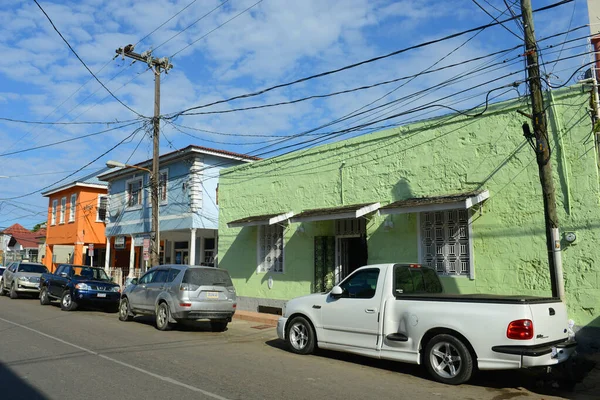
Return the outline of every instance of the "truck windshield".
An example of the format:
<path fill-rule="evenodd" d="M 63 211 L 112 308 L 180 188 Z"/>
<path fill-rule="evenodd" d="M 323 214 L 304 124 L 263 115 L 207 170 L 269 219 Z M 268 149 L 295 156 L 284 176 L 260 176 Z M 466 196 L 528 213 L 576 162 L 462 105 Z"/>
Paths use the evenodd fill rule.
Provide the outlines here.
<path fill-rule="evenodd" d="M 73 278 L 95 280 L 104 281 L 108 281 L 109 279 L 104 270 L 100 268 L 96 268 L 81 266 L 73 266 L 72 271 L 73 271 L 72 276 Z"/>
<path fill-rule="evenodd" d="M 229 287 L 234 286 L 227 271 L 221 269 L 197 268 L 191 268 L 185 271 L 182 283 L 200 286 L 222 286 Z"/>
<path fill-rule="evenodd" d="M 394 272 L 395 276 L 394 283 L 395 283 L 394 292 L 396 295 L 401 294 L 434 293 L 442 293 L 443 289 L 440 281 L 435 271 L 429 268 L 413 268 L 405 266 L 396 266 Z"/>
<path fill-rule="evenodd" d="M 48 272 L 47 268 L 43 265 L 37 264 L 20 264 L 18 270 L 18 272 L 37 273 L 46 273 Z"/>

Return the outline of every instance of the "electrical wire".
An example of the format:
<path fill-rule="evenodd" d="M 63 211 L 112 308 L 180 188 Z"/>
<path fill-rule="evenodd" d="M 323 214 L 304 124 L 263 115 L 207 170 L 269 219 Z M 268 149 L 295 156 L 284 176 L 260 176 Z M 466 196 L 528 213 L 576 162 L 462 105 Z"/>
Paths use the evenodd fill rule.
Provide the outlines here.
<path fill-rule="evenodd" d="M 209 35 L 218 29 L 229 23 L 256 6 L 262 2 L 264 0 L 259 0 L 259 1 L 250 6 L 226 21 L 219 25 L 218 26 L 199 38 L 195 40 L 186 46 L 174 53 L 170 58 L 172 58 L 183 51 Z"/>
<path fill-rule="evenodd" d="M 515 19 L 519 16 L 491 23 L 448 35 L 441 38 L 428 41 L 400 49 L 384 55 L 375 57 L 335 69 L 305 77 L 289 82 L 276 85 L 257 91 L 231 97 L 227 99 L 216 101 L 202 105 L 189 108 L 174 114 L 178 115 L 192 110 L 204 108 L 215 105 L 229 102 L 234 100 L 258 96 L 273 90 L 290 86 L 310 80 L 330 75 L 371 63 L 413 50 L 461 36 L 465 34 L 489 28 Z M 535 10 L 532 12 L 539 12 L 551 9 L 571 2 L 575 0 L 564 0 Z"/>
<path fill-rule="evenodd" d="M 33 0 L 46 17 L 54 29 L 76 57 L 86 69 L 103 88 L 118 102 L 130 111 L 142 118 L 146 118 L 145 116 L 139 113 L 127 105 L 114 95 L 99 79 L 91 70 L 87 65 L 81 58 L 62 34 L 57 28 L 52 20 L 46 12 L 40 5 L 37 0 Z"/>
<path fill-rule="evenodd" d="M 134 46 L 136 46 L 141 42 L 150 36 L 176 17 L 195 3 L 196 3 L 197 0 L 196 0 L 191 1 L 191 2 L 178 12 L 172 16 L 149 33 L 135 43 Z"/>

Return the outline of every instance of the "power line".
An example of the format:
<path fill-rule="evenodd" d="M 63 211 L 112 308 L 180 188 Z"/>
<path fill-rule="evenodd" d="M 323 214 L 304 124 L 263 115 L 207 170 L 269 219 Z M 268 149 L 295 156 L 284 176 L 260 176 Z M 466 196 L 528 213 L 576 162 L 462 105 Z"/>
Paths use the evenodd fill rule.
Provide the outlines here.
<path fill-rule="evenodd" d="M 222 2 L 207 13 L 202 16 L 174 35 L 170 37 L 170 38 L 156 46 L 153 50 L 155 50 L 161 47 L 193 26 L 211 14 L 218 9 L 222 7 L 227 3 L 229 2 L 229 0 L 225 0 Z M 195 3 L 196 0 L 194 0 Z M 172 55 L 171 58 L 173 57 Z"/>
<path fill-rule="evenodd" d="M 276 85 L 254 92 L 235 96 L 230 98 L 213 102 L 198 106 L 192 107 L 175 114 L 176 116 L 188 111 L 204 108 L 215 105 L 229 102 L 234 100 L 258 96 L 273 90 L 304 82 L 310 80 L 330 75 L 388 58 L 405 52 L 427 46 L 461 36 L 465 34 L 493 27 L 520 17 L 516 16 L 500 21 L 491 23 L 448 35 L 441 38 L 424 42 L 414 45 L 380 56 L 372 58 L 331 70 L 316 74 L 289 82 Z M 564 4 L 570 3 L 575 0 L 564 0 L 538 9 L 533 12 L 539 12 L 554 8 Z"/>
<path fill-rule="evenodd" d="M 124 125 L 93 133 L 84 135 L 47 144 L 25 149 L 21 149 L 16 151 L 5 153 L 0 154 L 0 157 L 11 156 L 9 155 L 19 154 L 31 151 L 54 146 L 65 143 L 79 140 L 93 136 L 99 135 L 105 133 L 116 130 L 136 124 L 138 121 Z"/>
<path fill-rule="evenodd" d="M 97 157 L 72 173 L 57 181 L 49 185 L 43 187 L 37 190 L 30 192 L 26 194 L 12 197 L 8 198 L 0 198 L 0 200 L 12 200 L 26 197 L 43 191 L 44 190 L 54 186 L 64 181 L 92 164 L 121 145 L 128 140 L 133 138 L 138 132 L 145 127 L 139 127 L 134 130 L 131 134 L 127 136 L 109 149 L 101 154 Z"/>
<path fill-rule="evenodd" d="M 174 57 L 178 54 L 206 37 L 218 29 L 229 23 L 256 6 L 256 5 L 260 4 L 263 0 L 259 0 L 259 1 L 237 14 L 233 17 L 229 19 L 199 38 L 195 40 L 183 48 L 173 54 L 170 58 Z M 574 0 L 569 0 L 572 1 Z"/>
<path fill-rule="evenodd" d="M 477 0 L 472 0 L 472 2 L 476 5 L 489 16 L 495 21 L 498 22 L 498 18 L 493 16 L 492 14 L 488 12 L 485 8 L 478 3 Z M 522 38 L 516 34 L 506 26 L 503 24 L 501 24 L 502 26 L 503 27 L 514 36 L 521 40 L 522 40 Z M 505 11 L 501 13 L 502 16 L 508 9 Z"/>
<path fill-rule="evenodd" d="M 150 36 L 158 30 L 165 25 L 184 11 L 195 3 L 196 3 L 197 0 L 196 0 L 191 1 L 191 2 L 178 12 L 172 16 L 152 31 L 136 42 L 134 45 L 135 46 Z"/>
<path fill-rule="evenodd" d="M 126 108 L 135 114 L 142 118 L 147 118 L 141 114 L 140 114 L 127 105 L 114 95 L 99 79 L 91 70 L 87 65 L 80 57 L 70 44 L 64 37 L 60 31 L 57 28 L 52 20 L 46 12 L 40 5 L 37 0 L 33 0 L 46 17 L 54 29 L 76 57 L 87 70 L 102 87 L 117 101 Z"/>
<path fill-rule="evenodd" d="M 44 125 L 107 125 L 120 124 L 134 121 L 138 121 L 141 119 L 134 119 L 119 121 L 118 120 L 112 121 L 87 121 L 77 122 L 73 121 L 67 122 L 53 122 L 35 121 L 15 119 L 3 117 L 0 117 L 0 120 L 9 122 L 29 124 Z"/>

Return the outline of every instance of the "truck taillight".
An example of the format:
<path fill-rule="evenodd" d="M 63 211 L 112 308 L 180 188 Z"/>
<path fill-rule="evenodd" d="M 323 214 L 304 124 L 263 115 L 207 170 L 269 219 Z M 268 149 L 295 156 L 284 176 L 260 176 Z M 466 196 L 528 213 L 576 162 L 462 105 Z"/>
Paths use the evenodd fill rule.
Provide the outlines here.
<path fill-rule="evenodd" d="M 523 319 L 510 322 L 507 329 L 507 336 L 509 339 L 522 340 L 528 340 L 533 338 L 534 332 L 533 322 L 528 319 Z"/>

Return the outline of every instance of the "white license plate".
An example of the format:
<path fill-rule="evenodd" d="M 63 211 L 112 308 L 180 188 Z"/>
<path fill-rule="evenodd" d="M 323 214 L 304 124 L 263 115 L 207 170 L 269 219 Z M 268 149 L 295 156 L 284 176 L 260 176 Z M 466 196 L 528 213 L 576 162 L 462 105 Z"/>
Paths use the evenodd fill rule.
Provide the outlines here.
<path fill-rule="evenodd" d="M 207 292 L 207 299 L 218 299 L 219 297 L 219 296 L 218 292 Z"/>
<path fill-rule="evenodd" d="M 97 297 L 104 298 L 106 297 L 106 293 L 99 293 L 98 292 Z"/>

